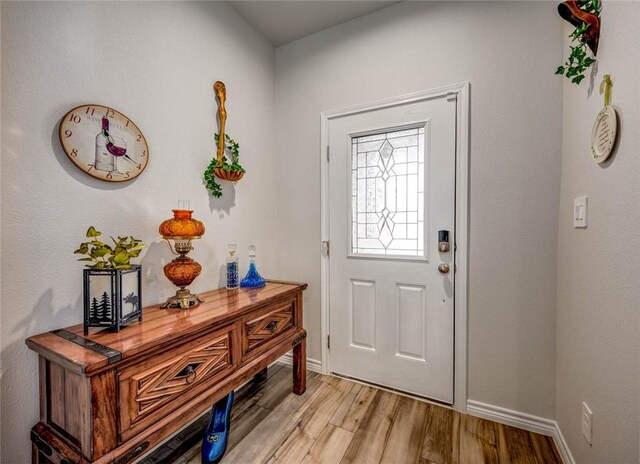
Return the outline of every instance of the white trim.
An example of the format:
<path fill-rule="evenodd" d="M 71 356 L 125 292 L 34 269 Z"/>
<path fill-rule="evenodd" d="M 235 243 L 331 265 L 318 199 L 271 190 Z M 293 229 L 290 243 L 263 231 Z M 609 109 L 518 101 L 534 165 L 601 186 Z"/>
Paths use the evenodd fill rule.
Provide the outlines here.
<path fill-rule="evenodd" d="M 321 142 L 321 242 L 329 241 L 329 169 L 327 155 L 329 139 L 329 123 L 331 119 L 378 109 L 445 96 L 450 99 L 455 97 L 457 102 L 456 121 L 456 228 L 455 233 L 457 249 L 455 253 L 455 282 L 454 299 L 455 305 L 454 328 L 454 408 L 461 412 L 466 412 L 467 404 L 467 294 L 469 226 L 469 170 L 470 84 L 466 82 L 429 90 L 336 110 L 322 112 L 320 120 Z M 329 258 L 321 246 L 321 366 L 323 374 L 330 374 L 330 360 L 327 339 L 329 331 L 329 301 L 330 291 Z"/>
<path fill-rule="evenodd" d="M 322 363 L 316 359 L 307 358 L 307 369 L 310 371 L 322 374 Z M 288 366 L 293 366 L 293 358 L 291 353 L 287 353 L 279 358 L 277 362 L 281 363 Z"/>
<path fill-rule="evenodd" d="M 553 437 L 556 446 L 560 454 L 564 464 L 577 464 L 564 437 L 559 426 L 556 421 Z"/>
<path fill-rule="evenodd" d="M 556 421 L 501 407 L 472 400 L 467 400 L 467 413 L 474 416 L 515 427 L 532 432 L 553 437 L 554 442 L 560 454 L 564 464 L 575 464 L 575 461 Z"/>

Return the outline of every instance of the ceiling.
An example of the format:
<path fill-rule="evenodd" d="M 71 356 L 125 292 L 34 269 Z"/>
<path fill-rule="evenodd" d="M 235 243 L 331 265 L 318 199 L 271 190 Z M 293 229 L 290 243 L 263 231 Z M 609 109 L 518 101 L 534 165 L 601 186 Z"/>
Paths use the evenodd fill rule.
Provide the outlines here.
<path fill-rule="evenodd" d="M 264 1 L 230 1 L 231 5 L 254 27 L 259 31 L 276 47 L 339 24 L 400 2 L 396 1 L 335 1 L 331 0 L 321 1 L 316 0 L 284 1 L 262 0 Z"/>

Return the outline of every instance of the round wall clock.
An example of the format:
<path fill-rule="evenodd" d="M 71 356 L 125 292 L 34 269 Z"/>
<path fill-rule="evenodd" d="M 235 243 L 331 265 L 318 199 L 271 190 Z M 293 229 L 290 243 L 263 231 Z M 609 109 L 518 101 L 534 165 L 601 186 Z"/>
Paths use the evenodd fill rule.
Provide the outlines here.
<path fill-rule="evenodd" d="M 59 135 L 62 147 L 69 158 L 78 168 L 95 178 L 110 182 L 122 182 L 132 180 L 142 173 L 148 164 L 149 152 L 147 143 L 142 133 L 135 123 L 121 113 L 111 108 L 100 105 L 82 105 L 71 110 L 64 116 L 59 125 Z"/>
<path fill-rule="evenodd" d="M 599 164 L 603 162 L 609 157 L 613 150 L 617 134 L 617 116 L 615 111 L 612 106 L 605 106 L 599 113 L 593 127 L 591 137 L 591 151 L 593 159 Z"/>

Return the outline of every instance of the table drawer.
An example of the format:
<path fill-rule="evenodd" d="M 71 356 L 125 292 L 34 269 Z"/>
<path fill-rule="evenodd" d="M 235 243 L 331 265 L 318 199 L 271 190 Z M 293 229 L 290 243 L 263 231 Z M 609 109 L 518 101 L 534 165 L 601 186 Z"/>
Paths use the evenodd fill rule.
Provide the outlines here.
<path fill-rule="evenodd" d="M 230 327 L 199 337 L 189 342 L 178 344 L 174 350 L 170 350 L 122 370 L 119 374 L 120 409 L 120 435 L 125 440 L 156 420 L 158 414 L 165 415 L 209 388 L 224 377 L 233 372 L 234 366 L 232 343 L 234 339 L 234 325 Z"/>
<path fill-rule="evenodd" d="M 243 319 L 242 324 L 243 360 L 268 349 L 282 336 L 284 336 L 296 327 L 295 314 L 295 300 L 290 300 L 274 306 Z"/>

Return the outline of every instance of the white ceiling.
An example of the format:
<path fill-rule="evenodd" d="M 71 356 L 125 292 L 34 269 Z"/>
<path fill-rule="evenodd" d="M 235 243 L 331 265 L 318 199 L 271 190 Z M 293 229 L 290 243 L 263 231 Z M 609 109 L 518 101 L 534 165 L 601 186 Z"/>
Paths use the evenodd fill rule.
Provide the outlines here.
<path fill-rule="evenodd" d="M 279 46 L 306 36 L 400 2 L 396 1 L 335 1 L 331 0 L 321 1 L 316 0 L 280 1 L 262 0 L 264 1 L 230 1 L 231 5 L 275 46 Z"/>

